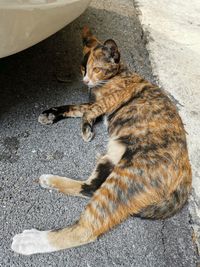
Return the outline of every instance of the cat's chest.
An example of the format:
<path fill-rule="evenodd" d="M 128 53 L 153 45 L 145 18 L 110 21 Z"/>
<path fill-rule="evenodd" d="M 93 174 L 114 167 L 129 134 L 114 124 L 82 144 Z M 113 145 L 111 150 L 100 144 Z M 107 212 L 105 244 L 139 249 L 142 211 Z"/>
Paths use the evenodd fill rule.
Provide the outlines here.
<path fill-rule="evenodd" d="M 103 97 L 103 95 L 101 91 L 99 90 L 95 90 L 97 91 L 94 91 L 95 100 L 97 101 L 98 100 Z"/>

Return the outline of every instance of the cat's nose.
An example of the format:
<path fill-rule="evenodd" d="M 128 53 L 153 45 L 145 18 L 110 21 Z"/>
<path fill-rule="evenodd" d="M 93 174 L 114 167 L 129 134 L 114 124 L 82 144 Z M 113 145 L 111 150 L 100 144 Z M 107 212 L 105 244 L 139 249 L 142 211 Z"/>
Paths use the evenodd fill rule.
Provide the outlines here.
<path fill-rule="evenodd" d="M 84 77 L 83 81 L 86 85 L 87 84 L 89 83 L 89 79 L 86 77 Z"/>

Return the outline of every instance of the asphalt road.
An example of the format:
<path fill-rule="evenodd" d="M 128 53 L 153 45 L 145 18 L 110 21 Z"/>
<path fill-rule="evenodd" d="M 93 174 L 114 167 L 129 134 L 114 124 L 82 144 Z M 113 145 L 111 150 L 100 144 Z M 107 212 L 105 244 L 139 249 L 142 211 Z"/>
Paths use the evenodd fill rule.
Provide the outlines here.
<path fill-rule="evenodd" d="M 80 32 L 83 25 L 88 24 L 101 39 L 112 38 L 116 40 L 119 46 L 123 57 L 132 70 L 137 71 L 151 81 L 155 81 L 145 46 L 146 41 L 134 8 L 132 1 L 94 1 L 85 13 L 74 22 L 58 33 L 41 43 L 19 54 L 0 60 L 0 204 L 0 266 L 33 266 L 37 267 L 56 266 L 71 267 L 84 266 L 91 267 L 132 266 L 136 267 L 165 266 L 175 267 L 180 266 L 191 267 L 196 266 L 197 256 L 193 245 L 189 214 L 187 206 L 177 215 L 164 221 L 150 221 L 132 217 L 102 237 L 94 243 L 84 246 L 50 254 L 36 255 L 27 257 L 13 253 L 10 248 L 13 235 L 25 229 L 36 228 L 42 230 L 63 227 L 72 223 L 78 218 L 87 201 L 76 197 L 68 197 L 58 193 L 42 189 L 34 182 L 42 173 L 50 173 L 72 177 L 76 179 L 86 179 L 94 167 L 96 154 L 105 151 L 106 142 L 108 138 L 106 130 L 101 122 L 96 125 L 95 129 L 96 135 L 93 141 L 89 143 L 84 143 L 80 135 L 80 119 L 69 119 L 47 127 L 40 125 L 37 121 L 37 117 L 44 109 L 54 106 L 70 103 L 78 103 L 88 101 L 88 92 L 81 82 L 81 77 L 79 73 L 79 65 L 81 58 L 81 45 Z"/>

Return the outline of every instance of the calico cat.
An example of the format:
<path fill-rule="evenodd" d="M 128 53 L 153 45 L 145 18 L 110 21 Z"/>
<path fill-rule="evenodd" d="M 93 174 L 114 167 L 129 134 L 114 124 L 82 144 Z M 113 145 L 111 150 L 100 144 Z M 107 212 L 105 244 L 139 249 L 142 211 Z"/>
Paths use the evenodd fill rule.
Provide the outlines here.
<path fill-rule="evenodd" d="M 61 119 L 71 117 L 82 117 L 82 136 L 85 141 L 89 141 L 94 137 L 93 127 L 95 120 L 102 115 L 106 117 L 109 135 L 109 140 L 107 153 L 99 158 L 96 167 L 87 181 L 69 179 L 69 178 L 52 175 L 42 175 L 39 179 L 40 185 L 45 188 L 57 190 L 65 194 L 87 197 L 92 197 L 79 219 L 75 224 L 64 229 L 47 231 L 27 230 L 13 238 L 12 249 L 17 252 L 26 255 L 30 254 L 50 252 L 86 244 L 95 240 L 102 234 L 126 219 L 130 215 L 154 219 L 163 219 L 171 216 L 181 209 L 187 200 L 191 187 L 191 169 L 188 156 L 184 126 L 175 106 L 163 90 L 147 81 L 137 74 L 131 72 L 121 63 L 119 50 L 115 42 L 110 39 L 102 43 L 85 27 L 83 31 L 84 58 L 82 64 L 83 81 L 91 88 L 95 97 L 95 102 L 76 105 L 70 105 L 52 108 L 43 112 L 39 117 L 39 122 L 46 125 L 51 124 Z"/>

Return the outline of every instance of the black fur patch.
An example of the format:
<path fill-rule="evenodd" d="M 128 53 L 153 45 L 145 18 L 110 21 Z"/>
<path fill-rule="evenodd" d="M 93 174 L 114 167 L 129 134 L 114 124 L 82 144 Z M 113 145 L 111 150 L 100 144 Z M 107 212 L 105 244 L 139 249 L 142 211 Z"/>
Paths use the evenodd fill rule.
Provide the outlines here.
<path fill-rule="evenodd" d="M 82 188 L 81 193 L 86 196 L 92 196 L 95 191 L 99 188 L 109 175 L 112 171 L 114 166 L 110 161 L 105 162 L 107 163 L 100 163 L 97 167 L 96 171 L 97 175 L 96 178 L 93 179 L 89 185 L 87 184 L 82 185 Z"/>
<path fill-rule="evenodd" d="M 95 51 L 100 48 L 103 48 L 104 46 L 100 44 L 99 44 L 94 48 L 94 52 Z"/>
<path fill-rule="evenodd" d="M 137 215 L 138 216 L 142 218 L 155 219 L 164 219 L 172 216 L 183 207 L 183 206 L 187 200 L 188 194 L 189 194 L 188 189 L 183 185 L 182 184 L 181 188 L 178 188 L 171 194 L 170 198 L 166 199 L 163 199 L 163 201 L 157 204 L 147 206 L 147 207 L 141 210 L 140 211 Z"/>
<path fill-rule="evenodd" d="M 84 46 L 91 47 L 92 47 L 95 40 L 90 38 L 91 37 L 84 37 L 82 40 Z"/>
<path fill-rule="evenodd" d="M 66 106 L 53 107 L 49 109 L 42 112 L 42 114 L 46 115 L 47 117 L 51 114 L 53 114 L 55 117 L 53 121 L 53 123 L 55 123 L 59 121 L 60 120 L 65 119 L 65 117 L 63 115 L 64 113 L 69 111 L 70 109 L 70 105 L 64 105 Z"/>

